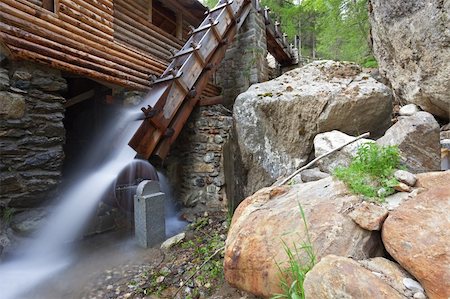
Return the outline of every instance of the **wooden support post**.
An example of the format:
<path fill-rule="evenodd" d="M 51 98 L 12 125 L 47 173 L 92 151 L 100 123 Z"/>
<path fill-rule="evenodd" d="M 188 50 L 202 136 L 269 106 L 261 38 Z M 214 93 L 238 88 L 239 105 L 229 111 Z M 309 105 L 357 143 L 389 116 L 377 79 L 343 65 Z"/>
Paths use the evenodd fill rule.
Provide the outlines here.
<path fill-rule="evenodd" d="M 153 21 L 153 0 L 148 0 L 149 4 L 148 11 L 148 19 L 151 24 Z"/>
<path fill-rule="evenodd" d="M 176 37 L 181 40 L 183 39 L 183 15 L 181 11 L 178 11 L 176 14 Z"/>

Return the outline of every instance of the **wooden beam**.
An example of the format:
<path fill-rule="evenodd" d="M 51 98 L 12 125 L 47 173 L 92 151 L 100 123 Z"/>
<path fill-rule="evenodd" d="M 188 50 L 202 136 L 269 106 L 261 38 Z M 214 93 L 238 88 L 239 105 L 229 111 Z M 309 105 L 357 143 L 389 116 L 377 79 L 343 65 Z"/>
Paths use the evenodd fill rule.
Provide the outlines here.
<path fill-rule="evenodd" d="M 224 103 L 224 99 L 222 95 L 218 95 L 220 96 L 206 97 L 201 97 L 198 103 L 196 104 L 199 106 L 209 106 L 218 104 L 222 104 Z"/>
<path fill-rule="evenodd" d="M 183 13 L 180 11 L 179 10 L 176 14 L 176 37 L 181 40 L 182 38 L 183 40 Z"/>
<path fill-rule="evenodd" d="M 91 98 L 95 96 L 95 89 L 91 89 L 76 96 L 71 98 L 65 103 L 64 107 L 67 108 Z"/>

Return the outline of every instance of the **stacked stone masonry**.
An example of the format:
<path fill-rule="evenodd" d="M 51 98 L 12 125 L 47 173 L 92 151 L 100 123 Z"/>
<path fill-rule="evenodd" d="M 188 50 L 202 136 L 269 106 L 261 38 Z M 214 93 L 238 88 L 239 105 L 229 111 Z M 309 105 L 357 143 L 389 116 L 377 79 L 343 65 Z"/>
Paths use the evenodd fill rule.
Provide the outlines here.
<path fill-rule="evenodd" d="M 58 71 L 29 64 L 12 63 L 1 57 L 0 70 L 0 171 L 0 206 L 21 207 L 36 206 L 44 200 L 51 198 L 52 192 L 55 191 L 61 179 L 61 168 L 64 157 L 63 146 L 65 139 L 65 131 L 63 123 L 65 99 L 59 94 L 67 88 L 66 82 Z"/>
<path fill-rule="evenodd" d="M 187 123 L 172 150 L 170 156 L 166 162 L 169 177 L 177 192 L 178 198 L 182 201 L 185 206 L 190 207 L 196 206 L 200 208 L 211 209 L 223 208 L 226 203 L 225 196 L 222 148 L 224 143 L 228 138 L 232 123 L 231 112 L 221 105 L 215 105 L 196 108 Z"/>
<path fill-rule="evenodd" d="M 220 66 L 216 74 L 216 83 L 222 87 L 222 94 L 226 102 L 227 106 L 232 106 L 235 98 L 241 93 L 247 90 L 253 83 L 263 82 L 268 80 L 269 70 L 266 57 L 268 52 L 267 47 L 265 25 L 263 16 L 253 8 L 232 44 L 228 48 L 225 57 Z"/>

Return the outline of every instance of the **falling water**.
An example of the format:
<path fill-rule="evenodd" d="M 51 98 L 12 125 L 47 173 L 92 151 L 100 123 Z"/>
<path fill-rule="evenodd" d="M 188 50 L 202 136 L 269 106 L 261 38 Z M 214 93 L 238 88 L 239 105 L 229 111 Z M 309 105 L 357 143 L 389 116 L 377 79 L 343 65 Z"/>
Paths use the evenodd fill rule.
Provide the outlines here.
<path fill-rule="evenodd" d="M 73 256 L 68 248 L 67 243 L 76 239 L 97 205 L 98 201 L 114 181 L 118 173 L 123 169 L 133 160 L 135 153 L 127 144 L 132 135 L 140 124 L 136 119 L 136 113 L 128 110 L 114 126 L 109 129 L 113 132 L 123 132 L 116 138 L 117 144 L 111 145 L 112 153 L 106 162 L 94 172 L 75 183 L 66 191 L 61 203 L 52 214 L 46 224 L 33 241 L 29 242 L 21 252 L 20 257 L 0 265 L 0 299 L 9 299 L 18 298 L 23 293 L 68 266 L 72 261 Z M 106 140 L 98 140 L 99 144 L 110 142 L 107 137 Z"/>
<path fill-rule="evenodd" d="M 158 176 L 160 184 L 161 190 L 166 195 L 165 208 L 166 234 L 166 237 L 171 237 L 175 235 L 181 231 L 186 227 L 187 223 L 186 221 L 180 220 L 179 210 L 176 205 L 176 200 L 174 196 L 173 191 L 166 176 L 159 172 L 158 171 Z"/>

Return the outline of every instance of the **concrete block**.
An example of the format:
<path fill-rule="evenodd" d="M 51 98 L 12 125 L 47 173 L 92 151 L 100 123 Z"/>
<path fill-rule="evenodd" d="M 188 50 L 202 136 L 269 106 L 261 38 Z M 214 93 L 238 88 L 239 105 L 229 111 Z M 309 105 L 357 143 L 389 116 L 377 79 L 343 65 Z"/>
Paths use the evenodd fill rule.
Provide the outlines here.
<path fill-rule="evenodd" d="M 143 181 L 138 186 L 134 200 L 135 235 L 136 240 L 139 245 L 145 248 L 148 248 L 157 244 L 165 240 L 165 195 L 160 190 L 159 182 L 153 181 Z"/>

